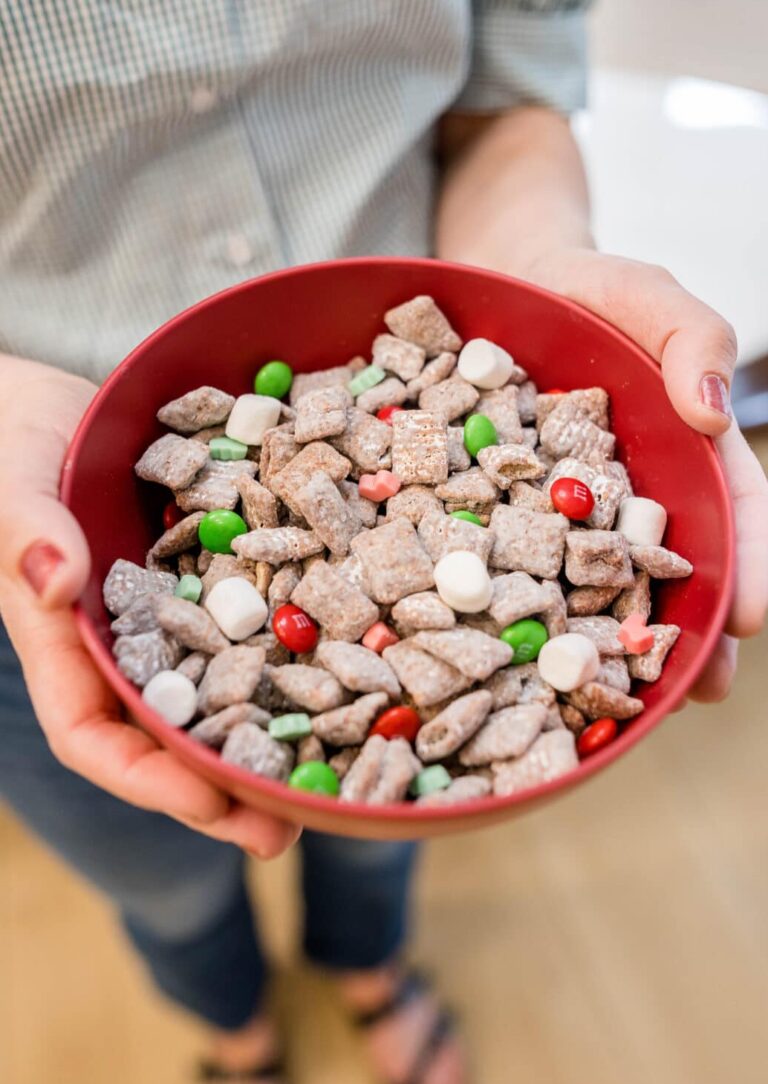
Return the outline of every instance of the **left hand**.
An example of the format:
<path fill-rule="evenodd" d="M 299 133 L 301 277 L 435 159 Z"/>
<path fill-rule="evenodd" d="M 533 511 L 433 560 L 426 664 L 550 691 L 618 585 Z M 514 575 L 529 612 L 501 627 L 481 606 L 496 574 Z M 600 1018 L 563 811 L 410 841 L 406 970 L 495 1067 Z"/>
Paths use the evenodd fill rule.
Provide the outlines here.
<path fill-rule="evenodd" d="M 300 829 L 238 802 L 182 762 L 142 730 L 126 720 L 119 701 L 100 674 L 82 642 L 71 606 L 81 593 L 89 576 L 90 557 L 85 536 L 69 510 L 58 500 L 58 483 L 65 452 L 77 425 L 97 388 L 83 379 L 31 361 L 0 354 L 0 507 L 9 510 L 0 533 L 0 613 L 23 667 L 25 680 L 37 717 L 55 758 L 65 767 L 126 802 L 150 811 L 163 813 L 212 838 L 237 845 L 259 858 L 273 858 L 295 842 Z"/>
<path fill-rule="evenodd" d="M 599 253 L 587 248 L 573 248 L 551 253 L 535 261 L 526 278 L 575 301 L 625 332 L 660 364 L 666 389 L 679 416 L 694 429 L 714 438 L 723 461 L 734 505 L 737 541 L 737 571 L 735 595 L 728 621 L 710 662 L 689 694 L 694 699 L 707 702 L 720 700 L 727 696 L 736 666 L 738 639 L 755 635 L 762 627 L 768 605 L 768 486 L 764 472 L 729 412 L 728 393 L 737 353 L 734 330 L 723 318 L 688 292 L 663 268 Z"/>

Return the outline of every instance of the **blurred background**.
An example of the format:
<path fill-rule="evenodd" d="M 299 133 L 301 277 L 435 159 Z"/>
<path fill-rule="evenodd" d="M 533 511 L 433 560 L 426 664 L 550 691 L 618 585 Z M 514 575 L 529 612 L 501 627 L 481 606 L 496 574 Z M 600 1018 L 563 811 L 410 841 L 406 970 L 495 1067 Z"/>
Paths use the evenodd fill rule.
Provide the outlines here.
<path fill-rule="evenodd" d="M 415 958 L 436 976 L 465 1020 L 479 1084 L 648 1084 L 764 1084 L 768 989 L 768 813 L 764 796 L 768 742 L 763 680 L 768 635 L 745 644 L 736 689 L 725 706 L 685 708 L 609 771 L 565 799 L 502 828 L 434 843 L 425 850 L 416 903 Z M 603 248 L 665 264 L 735 323 L 745 366 L 768 353 L 768 217 L 765 206 L 768 172 L 768 86 L 768 5 L 764 0 L 601 0 L 593 12 L 593 108 L 575 122 L 588 162 L 594 192 L 597 234 Z M 196 1052 L 197 1030 L 153 994 L 102 903 L 0 810 L 0 844 L 4 873 L 0 904 L 0 1079 L 3 1084 L 182 1084 Z M 368 1084 L 366 1069 L 321 978 L 296 962 L 294 863 L 291 856 L 252 870 L 253 889 L 262 907 L 265 934 L 281 967 L 276 989 L 297 1084 Z M 754 447 L 768 466 L 768 431 L 752 432 Z"/>

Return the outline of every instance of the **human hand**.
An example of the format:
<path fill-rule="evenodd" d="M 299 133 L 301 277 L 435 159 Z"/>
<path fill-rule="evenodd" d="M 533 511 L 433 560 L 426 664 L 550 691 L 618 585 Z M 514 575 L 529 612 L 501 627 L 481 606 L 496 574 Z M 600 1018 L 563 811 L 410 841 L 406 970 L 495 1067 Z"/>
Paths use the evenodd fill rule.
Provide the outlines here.
<path fill-rule="evenodd" d="M 728 391 L 736 356 L 735 335 L 725 320 L 690 294 L 664 269 L 596 252 L 590 236 L 587 187 L 581 158 L 567 119 L 545 108 L 522 107 L 491 116 L 449 114 L 443 120 L 441 149 L 447 161 L 436 219 L 436 252 L 441 257 L 519 276 L 568 297 L 621 329 L 659 362 L 667 391 L 679 416 L 696 430 L 715 438 L 724 465 L 734 504 L 737 539 L 737 581 L 731 614 L 711 660 L 690 696 L 708 702 L 727 695 L 735 668 L 738 638 L 757 634 L 764 620 L 768 601 L 768 487 L 763 471 L 729 414 Z"/>
<path fill-rule="evenodd" d="M 660 364 L 664 382 L 673 406 L 684 421 L 698 431 L 715 438 L 723 462 L 734 505 L 737 542 L 737 570 L 735 594 L 729 618 L 711 660 L 690 693 L 693 699 L 710 702 L 727 696 L 736 666 L 738 639 L 757 634 L 763 625 L 768 604 L 768 485 L 764 472 L 730 414 L 728 394 L 736 356 L 736 339 L 729 324 L 705 304 L 690 294 L 664 269 L 583 248 L 574 248 L 551 252 L 532 263 L 526 278 L 569 298 L 617 326 L 641 346 Z"/>
<path fill-rule="evenodd" d="M 125 801 L 148 810 L 162 812 L 211 837 L 235 844 L 263 859 L 276 856 L 297 840 L 299 829 L 236 802 L 180 762 L 145 733 L 123 719 L 119 701 L 98 672 L 80 638 L 71 608 L 87 581 L 90 560 L 85 537 L 73 516 L 58 500 L 59 476 L 64 456 L 76 426 L 96 389 L 89 382 L 36 363 L 0 356 L 0 505 L 6 512 L 0 539 L 0 612 L 22 663 L 31 699 L 54 756 L 68 768 Z"/>

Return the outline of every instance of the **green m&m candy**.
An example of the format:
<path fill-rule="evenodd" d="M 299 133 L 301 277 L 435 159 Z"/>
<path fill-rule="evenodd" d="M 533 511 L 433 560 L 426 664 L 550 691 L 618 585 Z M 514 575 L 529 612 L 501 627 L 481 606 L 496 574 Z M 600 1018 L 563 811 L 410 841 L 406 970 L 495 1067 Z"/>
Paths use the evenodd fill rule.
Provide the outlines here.
<path fill-rule="evenodd" d="M 257 394 L 280 399 L 287 394 L 291 387 L 293 379 L 293 373 L 291 367 L 285 362 L 278 360 L 274 360 L 267 363 L 258 370 L 254 382 L 254 389 Z"/>
<path fill-rule="evenodd" d="M 310 792 L 334 797 L 339 794 L 340 787 L 338 777 L 333 769 L 325 763 L 320 761 L 307 761 L 295 768 L 289 779 L 289 785 Z"/>
<path fill-rule="evenodd" d="M 465 448 L 475 458 L 478 452 L 485 447 L 497 444 L 498 440 L 495 427 L 487 416 L 480 414 L 473 414 L 468 417 L 464 425 L 463 436 Z"/>
<path fill-rule="evenodd" d="M 546 628 L 542 623 L 532 619 L 522 619 L 508 626 L 499 634 L 499 638 L 508 644 L 514 651 L 512 665 L 518 665 L 528 663 L 536 659 L 541 649 L 549 638 Z"/>
<path fill-rule="evenodd" d="M 482 523 L 479 517 L 475 514 L 467 510 L 458 510 L 450 513 L 452 517 L 466 521 L 482 527 Z"/>
<path fill-rule="evenodd" d="M 203 547 L 211 552 L 221 554 L 232 554 L 231 541 L 240 534 L 247 533 L 248 528 L 244 520 L 235 512 L 223 509 L 217 509 L 207 513 L 199 524 L 198 531 L 199 540 Z"/>

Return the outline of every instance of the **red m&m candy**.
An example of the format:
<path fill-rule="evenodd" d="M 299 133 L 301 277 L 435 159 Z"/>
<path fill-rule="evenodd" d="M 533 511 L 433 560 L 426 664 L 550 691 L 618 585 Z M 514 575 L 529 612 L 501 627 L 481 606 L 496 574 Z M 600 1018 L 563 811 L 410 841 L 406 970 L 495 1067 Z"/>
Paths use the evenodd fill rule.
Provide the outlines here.
<path fill-rule="evenodd" d="M 313 650 L 318 640 L 318 628 L 314 621 L 300 608 L 291 604 L 285 604 L 277 609 L 274 615 L 272 624 L 274 633 L 279 641 L 292 652 L 300 654 Z"/>
<path fill-rule="evenodd" d="M 377 412 L 376 417 L 380 420 L 391 425 L 392 423 L 391 419 L 393 414 L 404 409 L 403 407 L 396 405 L 391 405 L 382 408 Z"/>
<path fill-rule="evenodd" d="M 371 729 L 369 736 L 380 735 L 388 740 L 398 737 L 405 737 L 409 742 L 413 742 L 421 726 L 421 720 L 417 712 L 412 708 L 400 705 L 389 709 L 382 714 Z"/>
<path fill-rule="evenodd" d="M 550 488 L 550 497 L 556 510 L 571 519 L 578 520 L 584 520 L 591 514 L 595 503 L 594 497 L 588 486 L 580 480 L 569 477 L 564 477 L 556 480 Z"/>
<path fill-rule="evenodd" d="M 169 530 L 182 520 L 185 514 L 177 505 L 175 501 L 171 501 L 163 508 L 162 520 L 165 530 Z"/>
<path fill-rule="evenodd" d="M 563 389 L 557 387 L 553 387 L 548 389 L 544 392 L 542 394 L 554 395 L 558 395 L 567 394 Z"/>
<path fill-rule="evenodd" d="M 578 754 L 582 759 L 592 755 L 612 742 L 616 736 L 618 729 L 616 719 L 605 717 L 595 721 L 584 730 L 579 737 L 576 744 Z"/>

